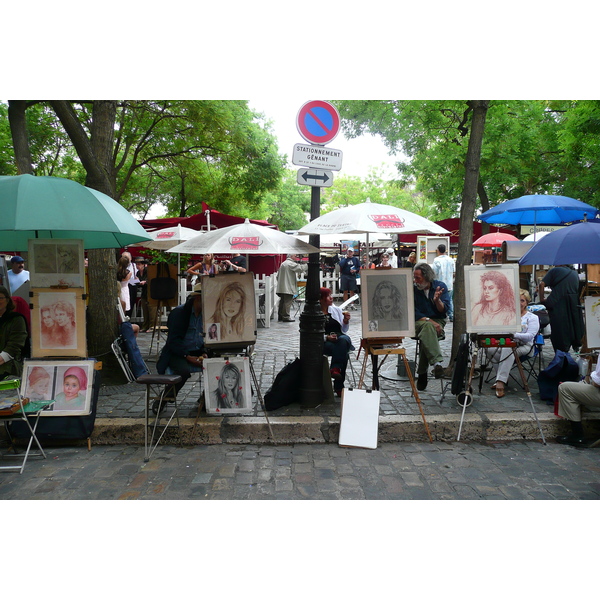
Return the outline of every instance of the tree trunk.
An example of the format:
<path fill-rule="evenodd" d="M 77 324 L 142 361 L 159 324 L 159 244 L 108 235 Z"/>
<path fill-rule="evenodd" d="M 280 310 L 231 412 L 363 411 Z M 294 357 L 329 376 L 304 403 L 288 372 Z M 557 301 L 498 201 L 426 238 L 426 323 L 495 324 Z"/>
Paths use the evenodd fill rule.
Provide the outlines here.
<path fill-rule="evenodd" d="M 89 264 L 88 268 L 90 287 L 90 302 L 88 308 L 88 348 L 91 356 L 101 356 L 110 368 L 105 369 L 105 378 L 112 373 L 116 363 L 110 349 L 111 345 L 118 333 L 118 290 L 116 276 L 115 249 L 96 249 L 88 251 Z M 114 143 L 114 129 L 116 114 L 116 101 L 93 101 L 91 134 L 89 142 L 95 163 L 95 168 L 86 171 L 86 185 L 110 196 L 114 196 L 116 185 L 112 152 Z"/>
<path fill-rule="evenodd" d="M 453 335 L 451 355 L 451 364 L 453 364 L 459 347 L 461 337 L 466 331 L 465 288 L 464 267 L 471 264 L 472 254 L 473 222 L 477 201 L 480 160 L 486 117 L 489 101 L 468 101 L 473 111 L 471 128 L 465 164 L 465 175 L 460 216 L 458 253 L 457 257 L 456 274 L 453 299 L 454 303 L 454 312 Z"/>
<path fill-rule="evenodd" d="M 490 209 L 489 200 L 485 187 L 479 178 L 478 185 L 478 195 L 480 200 L 482 213 Z M 490 233 L 490 224 L 483 222 L 482 225 L 482 235 Z"/>
<path fill-rule="evenodd" d="M 33 174 L 33 168 L 25 116 L 27 106 L 27 102 L 23 100 L 8 100 L 8 115 L 14 149 L 15 159 L 18 174 Z"/>

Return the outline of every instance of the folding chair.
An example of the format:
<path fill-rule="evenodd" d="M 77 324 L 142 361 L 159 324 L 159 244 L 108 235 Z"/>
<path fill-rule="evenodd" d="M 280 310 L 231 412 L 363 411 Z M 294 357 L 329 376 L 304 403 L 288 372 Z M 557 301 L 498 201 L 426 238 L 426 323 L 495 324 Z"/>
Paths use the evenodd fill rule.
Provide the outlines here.
<path fill-rule="evenodd" d="M 12 401 L 12 406 L 4 410 L 0 414 L 0 421 L 4 422 L 5 428 L 15 454 L 4 454 L 3 457 L 23 459 L 20 465 L 4 465 L 0 466 L 0 470 L 23 472 L 26 463 L 29 456 L 42 456 L 46 459 L 46 455 L 36 435 L 36 431 L 40 416 L 43 410 L 54 404 L 54 400 L 44 401 L 30 401 L 22 396 L 20 392 L 21 380 L 19 379 L 0 380 L 0 391 L 9 390 L 17 396 L 11 399 L 5 398 L 5 403 L 10 404 Z M 18 453 L 14 447 L 14 442 L 9 430 L 8 423 L 17 420 L 21 420 L 25 422 L 30 433 L 30 438 L 25 453 Z M 34 440 L 40 452 L 30 452 Z M 33 425 L 29 420 L 33 420 Z"/>

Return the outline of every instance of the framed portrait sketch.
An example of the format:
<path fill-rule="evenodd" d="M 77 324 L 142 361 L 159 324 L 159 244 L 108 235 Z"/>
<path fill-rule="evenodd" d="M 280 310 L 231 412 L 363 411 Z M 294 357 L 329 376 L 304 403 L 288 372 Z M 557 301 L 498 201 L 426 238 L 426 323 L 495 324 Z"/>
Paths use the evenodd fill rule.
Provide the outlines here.
<path fill-rule="evenodd" d="M 205 405 L 208 414 L 240 414 L 252 412 L 252 397 L 250 379 L 249 357 L 222 357 L 220 358 L 204 359 L 203 364 L 204 375 Z"/>
<path fill-rule="evenodd" d="M 486 265 L 468 266 L 464 269 L 465 279 L 467 333 L 514 333 L 521 330 L 521 323 L 519 297 L 519 264 Z"/>
<path fill-rule="evenodd" d="M 584 300 L 585 316 L 586 338 L 587 347 L 591 349 L 600 348 L 600 296 L 593 297 L 591 296 L 586 296 Z"/>
<path fill-rule="evenodd" d="M 21 386 L 21 394 L 33 401 L 54 399 L 55 403 L 44 412 L 43 416 L 73 416 L 90 414 L 92 397 L 95 360 L 68 361 L 26 360 L 24 364 Z"/>
<path fill-rule="evenodd" d="M 242 347 L 255 343 L 256 339 L 256 314 L 253 272 L 242 273 L 220 274 L 215 277 L 202 277 L 202 311 L 204 340 L 206 347 Z"/>
<path fill-rule="evenodd" d="M 69 288 L 65 289 L 51 288 L 32 288 L 31 335 L 32 357 L 36 358 L 51 357 L 78 357 L 82 358 L 87 357 L 85 313 L 85 302 L 82 288 Z"/>
<path fill-rule="evenodd" d="M 62 286 L 72 288 L 83 288 L 85 284 L 84 253 L 83 240 L 71 239 L 30 239 L 28 244 L 29 252 L 29 266 L 31 282 L 37 287 Z"/>
<path fill-rule="evenodd" d="M 382 271 L 365 269 L 361 273 L 361 300 L 362 334 L 364 338 L 410 337 L 415 335 L 415 325 L 413 279 L 412 269 L 387 269 Z"/>

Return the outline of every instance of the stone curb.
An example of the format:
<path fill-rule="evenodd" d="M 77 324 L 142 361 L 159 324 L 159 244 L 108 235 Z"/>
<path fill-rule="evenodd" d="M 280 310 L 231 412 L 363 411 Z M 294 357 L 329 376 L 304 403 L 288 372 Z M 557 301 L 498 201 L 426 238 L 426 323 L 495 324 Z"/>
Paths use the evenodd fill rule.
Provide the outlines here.
<path fill-rule="evenodd" d="M 199 419 L 194 430 L 195 418 L 181 418 L 182 444 L 187 445 L 212 444 L 274 444 L 266 420 L 261 417 L 213 417 Z M 496 413 L 472 414 L 466 413 L 461 433 L 461 441 L 482 442 L 541 439 L 538 427 L 532 414 Z M 339 436 L 340 419 L 336 417 L 271 417 L 269 421 L 278 445 L 325 443 L 337 443 Z M 144 419 L 112 418 L 108 419 L 97 419 L 91 439 L 92 443 L 100 445 L 129 444 L 144 445 Z M 426 442 L 428 438 L 420 416 L 384 416 L 379 419 L 378 439 L 379 443 L 400 442 Z M 460 415 L 433 415 L 426 418 L 434 441 L 451 442 L 456 441 L 460 422 Z M 568 433 L 568 424 L 554 415 L 537 415 L 546 440 L 551 441 L 555 436 Z M 178 444 L 177 427 L 170 427 L 163 438 L 165 444 Z M 600 435 L 600 421 L 590 420 L 585 423 L 586 433 Z"/>

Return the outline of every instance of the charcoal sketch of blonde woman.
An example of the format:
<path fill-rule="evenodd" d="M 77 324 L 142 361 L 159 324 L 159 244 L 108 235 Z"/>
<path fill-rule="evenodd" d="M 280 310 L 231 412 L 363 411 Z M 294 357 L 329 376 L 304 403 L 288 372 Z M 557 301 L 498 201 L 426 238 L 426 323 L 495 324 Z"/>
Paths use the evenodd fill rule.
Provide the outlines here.
<path fill-rule="evenodd" d="M 242 285 L 237 282 L 232 282 L 224 287 L 218 297 L 214 312 L 209 321 L 211 323 L 217 323 L 221 325 L 221 341 L 226 341 L 241 338 L 244 332 L 246 308 L 246 294 Z"/>

